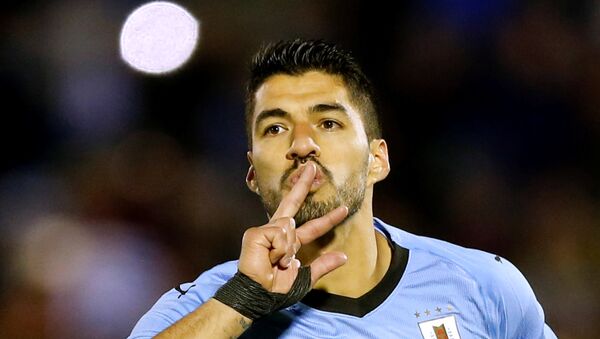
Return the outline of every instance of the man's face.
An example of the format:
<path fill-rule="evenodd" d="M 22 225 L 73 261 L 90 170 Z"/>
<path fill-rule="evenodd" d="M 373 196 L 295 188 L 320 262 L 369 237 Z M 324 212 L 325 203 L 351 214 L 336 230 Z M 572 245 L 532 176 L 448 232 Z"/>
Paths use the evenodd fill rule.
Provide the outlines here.
<path fill-rule="evenodd" d="M 342 204 L 348 206 L 351 215 L 359 209 L 364 199 L 367 182 L 369 158 L 369 143 L 359 113 L 351 103 L 349 94 L 341 78 L 312 70 L 299 76 L 277 75 L 268 78 L 258 89 L 255 95 L 255 106 L 252 122 L 252 151 L 248 154 L 254 170 L 249 172 L 248 181 L 250 188 L 259 193 L 269 215 L 273 215 L 284 195 L 291 190 L 299 175 L 298 169 L 313 161 L 317 166 L 317 172 L 311 190 L 295 218 L 298 225 L 323 215 Z"/>

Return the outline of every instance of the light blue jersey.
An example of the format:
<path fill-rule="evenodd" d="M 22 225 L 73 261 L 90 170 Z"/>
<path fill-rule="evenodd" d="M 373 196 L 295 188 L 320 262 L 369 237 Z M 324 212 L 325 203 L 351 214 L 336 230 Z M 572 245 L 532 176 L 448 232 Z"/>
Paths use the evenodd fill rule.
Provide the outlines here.
<path fill-rule="evenodd" d="M 314 290 L 299 303 L 257 321 L 244 334 L 242 338 L 400 338 L 412 339 L 519 338 L 527 339 L 557 338 L 545 323 L 543 311 L 527 281 L 514 265 L 505 259 L 482 251 L 465 248 L 442 241 L 414 235 L 386 224 L 375 218 L 375 228 L 387 237 L 393 249 L 390 268 L 380 283 L 372 290 L 360 298 L 348 298 Z M 164 294 L 150 310 L 139 321 L 131 333 L 130 339 L 150 338 L 159 333 L 195 309 L 213 296 L 217 289 L 231 278 L 237 270 L 237 261 L 230 261 L 203 273 L 192 283 L 187 283 Z"/>

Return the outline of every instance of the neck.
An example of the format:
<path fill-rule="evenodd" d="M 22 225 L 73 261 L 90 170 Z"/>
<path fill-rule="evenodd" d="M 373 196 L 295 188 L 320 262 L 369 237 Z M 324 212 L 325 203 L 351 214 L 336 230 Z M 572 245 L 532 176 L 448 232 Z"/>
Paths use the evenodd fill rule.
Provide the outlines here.
<path fill-rule="evenodd" d="M 341 251 L 347 255 L 348 259 L 346 264 L 328 274 L 319 280 L 314 287 L 330 293 L 354 298 L 359 297 L 371 290 L 383 277 L 388 270 L 391 258 L 391 250 L 385 237 L 375 230 L 373 225 L 372 200 L 372 190 L 368 189 L 362 206 L 356 213 L 337 226 L 327 234 L 311 243 L 303 246 L 298 253 L 298 257 L 304 265 L 309 264 L 322 253 L 333 251 Z"/>

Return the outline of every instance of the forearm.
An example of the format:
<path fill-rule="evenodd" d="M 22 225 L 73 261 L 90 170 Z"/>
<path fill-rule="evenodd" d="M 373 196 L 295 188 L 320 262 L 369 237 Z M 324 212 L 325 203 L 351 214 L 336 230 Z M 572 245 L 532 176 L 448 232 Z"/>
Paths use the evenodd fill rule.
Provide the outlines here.
<path fill-rule="evenodd" d="M 180 338 L 184 339 L 189 338 L 237 338 L 251 325 L 252 321 L 239 313 L 232 308 L 212 298 L 205 303 L 155 337 L 157 339 Z"/>

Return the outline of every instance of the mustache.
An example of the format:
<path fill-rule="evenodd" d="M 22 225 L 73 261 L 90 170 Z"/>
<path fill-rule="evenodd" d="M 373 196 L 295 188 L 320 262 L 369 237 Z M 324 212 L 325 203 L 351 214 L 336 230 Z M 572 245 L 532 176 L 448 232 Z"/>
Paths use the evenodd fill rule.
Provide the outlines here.
<path fill-rule="evenodd" d="M 286 181 L 291 174 L 300 167 L 300 159 L 296 158 L 293 165 L 288 169 L 284 172 L 280 181 L 280 185 L 283 186 Z M 311 161 L 315 163 L 321 171 L 326 178 L 331 182 L 333 182 L 333 179 L 331 171 L 330 171 L 315 158 L 311 157 L 306 161 Z"/>

